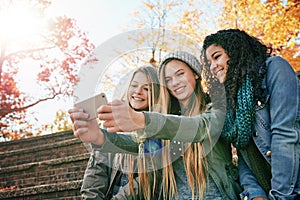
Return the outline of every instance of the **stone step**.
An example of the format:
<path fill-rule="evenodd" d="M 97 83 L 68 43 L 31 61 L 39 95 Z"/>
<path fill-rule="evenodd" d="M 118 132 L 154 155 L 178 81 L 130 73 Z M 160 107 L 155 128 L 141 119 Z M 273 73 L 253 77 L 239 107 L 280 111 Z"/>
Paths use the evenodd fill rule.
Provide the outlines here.
<path fill-rule="evenodd" d="M 35 146 L 44 144 L 53 143 L 60 141 L 64 141 L 65 140 L 74 138 L 73 132 L 72 130 L 68 130 L 68 131 L 59 132 L 45 135 L 29 138 L 17 140 L 9 141 L 5 142 L 1 142 L 0 149 L 0 153 L 3 152 L 15 150 L 22 148 L 22 149 Z"/>
<path fill-rule="evenodd" d="M 75 138 L 72 131 L 66 131 L 47 135 L 7 142 L 1 142 L 0 147 L 0 199 L 11 200 L 15 200 L 19 199 L 28 200 L 52 199 L 59 200 L 81 200 L 80 191 L 82 180 L 90 154 L 89 153 L 90 149 L 89 145 L 82 143 L 79 139 Z"/>
<path fill-rule="evenodd" d="M 19 149 L 3 152 L 0 153 L 0 164 L 1 168 L 13 165 L 19 165 L 27 163 L 32 163 L 41 161 L 67 157 L 73 155 L 77 155 L 85 153 L 88 151 L 84 144 L 80 140 L 76 138 L 70 139 L 53 143 L 49 143 L 35 146 L 28 147 L 23 149 L 19 148 Z"/>
<path fill-rule="evenodd" d="M 16 165 L 3 168 L 0 169 L 0 188 L 11 188 L 15 187 L 20 188 L 33 187 L 31 186 L 39 185 L 52 184 L 61 182 L 81 180 L 83 177 L 84 173 L 89 157 L 89 152 L 84 154 L 76 155 L 67 157 L 49 160 L 38 162 L 28 163 L 20 165 Z"/>
<path fill-rule="evenodd" d="M 66 200 L 71 199 L 75 200 L 79 200 L 81 199 L 80 194 L 80 189 L 82 182 L 82 180 L 77 180 L 75 181 L 71 181 L 59 183 L 40 185 L 24 188 L 19 188 L 11 190 L 1 191 L 0 192 L 0 199 L 3 200 L 21 200 L 19 199 L 26 200 L 47 200 L 53 199 L 58 200 L 62 199 Z"/>

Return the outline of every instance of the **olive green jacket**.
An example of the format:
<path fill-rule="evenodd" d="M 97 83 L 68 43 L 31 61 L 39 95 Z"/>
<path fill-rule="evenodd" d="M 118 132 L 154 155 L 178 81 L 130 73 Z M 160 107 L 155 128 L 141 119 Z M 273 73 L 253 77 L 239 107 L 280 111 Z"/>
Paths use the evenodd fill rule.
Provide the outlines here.
<path fill-rule="evenodd" d="M 203 155 L 207 157 L 208 165 L 208 171 L 210 175 L 214 180 L 218 187 L 224 199 L 239 199 L 239 194 L 241 190 L 238 180 L 238 170 L 232 163 L 231 148 L 230 144 L 226 143 L 220 136 L 221 130 L 222 129 L 225 116 L 224 112 L 218 109 L 212 108 L 200 115 L 192 117 L 169 115 L 165 115 L 153 112 L 144 112 L 146 119 L 146 126 L 143 133 L 140 137 L 147 138 L 167 139 L 185 142 L 203 142 L 205 151 Z M 138 152 L 138 143 L 133 140 L 128 135 L 113 133 L 108 133 L 104 131 L 106 138 L 105 142 L 102 146 L 93 145 L 93 147 L 98 149 L 103 152 L 126 153 L 134 153 Z"/>

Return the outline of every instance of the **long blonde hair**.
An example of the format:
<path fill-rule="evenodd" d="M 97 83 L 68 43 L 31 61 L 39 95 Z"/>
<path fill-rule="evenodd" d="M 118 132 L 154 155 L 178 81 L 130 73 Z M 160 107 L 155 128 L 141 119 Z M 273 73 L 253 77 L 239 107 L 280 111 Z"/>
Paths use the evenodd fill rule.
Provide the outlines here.
<path fill-rule="evenodd" d="M 192 199 L 194 199 L 196 194 L 201 200 L 203 197 L 205 192 L 206 186 L 207 174 L 207 162 L 203 154 L 204 148 L 201 142 L 194 143 L 185 143 L 186 148 L 183 157 L 186 172 L 189 185 L 191 189 L 192 193 Z M 170 151 L 170 140 L 163 140 L 163 145 L 164 145 L 162 157 L 163 162 L 163 178 L 162 182 L 163 186 L 163 191 L 164 199 L 173 199 L 173 197 L 178 198 L 178 192 L 172 164 L 171 160 Z M 201 74 L 198 74 L 199 78 L 196 80 L 196 84 L 193 95 L 190 97 L 188 105 L 183 115 L 188 116 L 194 116 L 203 113 L 207 109 L 207 105 L 210 101 L 208 96 L 203 90 L 202 83 Z M 168 62 L 166 62 L 161 66 L 159 78 L 160 82 L 160 97 L 158 103 L 160 105 L 164 105 L 160 108 L 159 112 L 166 114 L 179 114 L 178 112 L 180 109 L 180 105 L 178 101 L 175 97 L 171 96 L 166 86 L 165 77 L 165 67 Z M 187 63 L 179 59 L 178 60 L 185 63 L 196 74 L 197 74 Z"/>
<path fill-rule="evenodd" d="M 130 195 L 134 196 L 134 164 L 137 159 L 138 171 L 139 191 L 140 197 L 142 196 L 146 199 L 151 199 L 154 194 L 156 184 L 156 180 L 155 167 L 154 161 L 151 156 L 150 159 L 145 158 L 144 156 L 140 158 L 130 154 L 126 154 L 124 157 L 124 162 L 123 166 L 127 166 L 128 174 L 128 179 L 130 191 Z M 130 82 L 129 80 L 129 85 L 132 81 L 136 73 L 140 72 L 144 74 L 147 78 L 149 84 L 148 97 L 148 109 L 144 110 L 152 112 L 154 108 L 158 101 L 159 95 L 159 90 L 160 90 L 158 77 L 156 68 L 154 66 L 150 66 L 146 65 L 148 66 L 143 66 L 136 69 L 133 73 Z M 153 179 L 153 183 L 150 184 L 151 180 L 150 179 L 149 167 L 154 172 Z M 128 88 L 124 99 L 130 106 L 128 99 L 129 99 L 128 94 L 129 86 Z"/>

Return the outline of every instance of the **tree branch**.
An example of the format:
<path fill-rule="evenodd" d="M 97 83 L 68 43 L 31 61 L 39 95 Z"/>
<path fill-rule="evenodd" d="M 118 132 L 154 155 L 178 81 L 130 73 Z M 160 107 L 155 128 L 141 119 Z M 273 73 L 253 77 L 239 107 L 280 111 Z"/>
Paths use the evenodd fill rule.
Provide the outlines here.
<path fill-rule="evenodd" d="M 62 93 L 57 93 L 53 94 L 53 96 L 51 96 L 44 98 L 40 99 L 35 102 L 23 107 L 13 109 L 9 108 L 0 109 L 0 116 L 1 118 L 5 116 L 10 113 L 17 112 L 19 112 L 25 110 L 38 104 L 45 101 L 53 99 L 57 96 L 61 94 Z"/>
<path fill-rule="evenodd" d="M 54 46 L 50 47 L 46 47 L 33 49 L 22 50 L 11 53 L 5 56 L 5 59 L 7 59 L 15 55 L 23 53 L 30 53 L 34 52 L 41 51 L 54 48 L 56 47 Z"/>

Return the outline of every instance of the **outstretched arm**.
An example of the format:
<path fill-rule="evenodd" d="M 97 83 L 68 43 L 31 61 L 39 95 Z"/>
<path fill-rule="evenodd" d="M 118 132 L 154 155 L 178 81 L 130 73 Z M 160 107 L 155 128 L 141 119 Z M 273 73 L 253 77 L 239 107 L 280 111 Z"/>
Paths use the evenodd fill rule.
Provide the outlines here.
<path fill-rule="evenodd" d="M 106 121 L 102 124 L 107 128 L 107 132 L 116 131 L 122 131 L 143 130 L 139 138 L 145 139 L 148 138 L 167 139 L 188 142 L 197 142 L 202 141 L 206 138 L 210 138 L 215 142 L 218 138 L 222 129 L 225 117 L 225 112 L 220 109 L 211 108 L 203 114 L 192 117 L 168 115 L 152 112 L 139 112 L 135 111 L 120 101 L 114 101 L 109 105 L 98 107 L 99 119 Z"/>
<path fill-rule="evenodd" d="M 161 114 L 153 112 L 138 112 L 134 110 L 126 104 L 120 101 L 114 101 L 106 105 L 100 106 L 97 111 L 99 119 L 104 121 L 103 125 L 106 127 L 108 132 L 130 132 L 136 130 L 144 135 L 139 135 L 140 139 L 150 138 L 165 139 L 174 139 L 179 141 L 192 142 L 197 142 L 202 141 L 206 138 L 217 140 L 222 130 L 225 119 L 226 104 L 225 91 L 223 84 L 222 84 L 217 81 L 212 81 L 209 93 L 212 101 L 212 107 L 202 114 L 191 117 Z"/>

